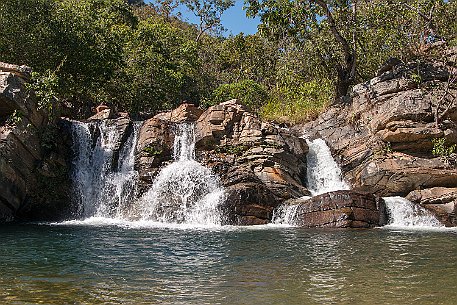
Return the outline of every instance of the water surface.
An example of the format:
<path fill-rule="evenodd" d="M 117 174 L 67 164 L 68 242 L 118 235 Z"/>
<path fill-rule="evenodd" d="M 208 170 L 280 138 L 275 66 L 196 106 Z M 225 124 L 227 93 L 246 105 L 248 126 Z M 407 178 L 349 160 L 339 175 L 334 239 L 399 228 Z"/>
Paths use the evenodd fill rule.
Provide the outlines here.
<path fill-rule="evenodd" d="M 5 304 L 197 304 L 429 304 L 454 304 L 457 299 L 457 233 L 453 231 L 406 231 L 381 229 L 365 230 L 315 230 L 279 227 L 201 229 L 156 227 L 142 228 L 130 228 L 119 226 L 55 225 L 0 225 L 1 238 L 0 255 L 0 303 Z"/>

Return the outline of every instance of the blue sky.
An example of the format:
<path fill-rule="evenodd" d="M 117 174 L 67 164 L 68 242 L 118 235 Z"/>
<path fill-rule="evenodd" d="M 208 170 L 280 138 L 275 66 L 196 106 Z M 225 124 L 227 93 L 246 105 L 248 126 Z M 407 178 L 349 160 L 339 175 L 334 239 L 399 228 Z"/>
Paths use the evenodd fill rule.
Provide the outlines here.
<path fill-rule="evenodd" d="M 247 18 L 245 12 L 242 8 L 245 1 L 236 1 L 235 6 L 231 8 L 224 13 L 222 17 L 222 23 L 224 27 L 228 29 L 227 34 L 231 34 L 235 35 L 241 32 L 245 34 L 255 34 L 257 31 L 257 26 L 260 22 L 260 18 Z"/>
<path fill-rule="evenodd" d="M 234 7 L 232 7 L 225 12 L 222 17 L 222 24 L 227 30 L 224 34 L 225 37 L 231 34 L 236 35 L 242 32 L 245 34 L 255 34 L 257 31 L 257 26 L 260 22 L 259 18 L 251 19 L 253 18 L 247 18 L 244 10 L 242 9 L 244 4 L 243 0 L 237 1 Z M 179 10 L 181 13 L 183 19 L 191 23 L 197 24 L 198 20 L 193 13 L 189 11 L 184 7 L 180 7 Z M 152 0 L 147 2 L 153 2 Z"/>

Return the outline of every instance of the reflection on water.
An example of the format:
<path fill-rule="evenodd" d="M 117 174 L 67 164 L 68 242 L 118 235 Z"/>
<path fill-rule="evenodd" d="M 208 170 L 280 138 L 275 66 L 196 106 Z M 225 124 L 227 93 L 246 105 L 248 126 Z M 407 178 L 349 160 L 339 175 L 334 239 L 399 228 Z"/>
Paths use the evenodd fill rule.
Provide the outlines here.
<path fill-rule="evenodd" d="M 0 249 L 0 304 L 34 304 L 42 302 L 49 304 L 265 304 L 453 304 L 457 297 L 457 235 L 453 232 L 415 232 L 384 230 L 306 230 L 294 228 L 279 228 L 210 230 L 161 228 L 126 228 L 114 226 L 67 226 L 26 225 L 0 227 L 1 240 Z"/>

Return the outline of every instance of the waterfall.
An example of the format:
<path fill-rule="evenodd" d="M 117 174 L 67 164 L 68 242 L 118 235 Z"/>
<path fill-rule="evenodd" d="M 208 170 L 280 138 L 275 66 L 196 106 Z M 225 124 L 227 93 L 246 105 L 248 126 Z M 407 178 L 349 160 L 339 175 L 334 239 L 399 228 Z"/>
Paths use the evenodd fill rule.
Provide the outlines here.
<path fill-rule="evenodd" d="M 273 211 L 272 222 L 272 223 L 277 224 L 285 225 L 289 225 L 291 226 L 296 225 L 296 220 L 295 216 L 298 208 L 300 206 L 297 204 L 281 204 Z"/>
<path fill-rule="evenodd" d="M 388 225 L 394 227 L 403 227 L 410 228 L 414 227 L 418 228 L 425 227 L 444 227 L 431 213 L 420 206 L 411 202 L 404 198 L 400 197 L 386 197 L 384 198 L 389 217 L 389 221 Z"/>
<path fill-rule="evenodd" d="M 324 140 L 319 138 L 312 141 L 306 140 L 309 147 L 309 151 L 307 155 L 307 174 L 308 188 L 312 196 L 316 196 L 325 193 L 340 190 L 349 190 L 350 188 L 348 184 L 343 181 L 341 170 L 338 165 L 332 157 L 330 149 L 326 144 Z M 286 204 L 278 207 L 274 212 L 272 221 L 277 224 L 282 224 L 295 225 L 295 216 L 298 205 L 290 205 Z M 312 198 L 307 196 L 301 198 L 303 199 Z"/>
<path fill-rule="evenodd" d="M 221 216 L 218 209 L 218 205 L 224 200 L 224 192 L 220 185 L 219 178 L 211 172 L 211 170 L 203 166 L 195 160 L 195 145 L 194 124 L 181 124 L 177 126 L 174 143 L 174 162 L 162 169 L 155 180 L 152 186 L 141 199 L 141 207 L 140 218 L 143 220 L 150 220 L 167 223 L 179 223 L 213 225 L 217 225 L 221 223 Z"/>
<path fill-rule="evenodd" d="M 75 155 L 72 174 L 75 196 L 79 202 L 79 208 L 78 218 L 90 220 L 100 220 L 104 223 L 112 223 L 118 221 L 138 221 L 143 223 L 148 221 L 164 223 L 207 225 L 218 225 L 222 222 L 218 206 L 224 199 L 224 192 L 220 185 L 219 178 L 195 160 L 195 137 L 193 124 L 181 124 L 176 127 L 174 145 L 174 162 L 163 168 L 155 179 L 152 186 L 142 197 L 138 198 L 137 190 L 138 174 L 134 169 L 135 148 L 138 140 L 139 124 L 134 124 L 133 131 L 123 145 L 119 148 L 121 137 L 114 123 L 110 125 L 109 121 L 88 123 L 72 122 L 73 148 Z"/>
<path fill-rule="evenodd" d="M 307 172 L 308 188 L 313 196 L 333 191 L 342 190 L 349 190 L 350 188 L 348 184 L 343 181 L 341 170 L 333 158 L 330 150 L 323 139 L 316 139 L 312 141 L 306 140 L 309 147 L 309 151 L 307 157 Z"/>
<path fill-rule="evenodd" d="M 77 216 L 82 218 L 95 217 L 119 218 L 128 204 L 133 200 L 136 192 L 137 173 L 134 169 L 134 153 L 138 136 L 139 124 L 135 122 L 132 133 L 119 149 L 120 135 L 116 126 L 105 121 L 86 123 L 72 121 L 73 150 L 75 154 L 72 169 L 72 179 L 76 200 L 79 200 L 79 211 Z"/>

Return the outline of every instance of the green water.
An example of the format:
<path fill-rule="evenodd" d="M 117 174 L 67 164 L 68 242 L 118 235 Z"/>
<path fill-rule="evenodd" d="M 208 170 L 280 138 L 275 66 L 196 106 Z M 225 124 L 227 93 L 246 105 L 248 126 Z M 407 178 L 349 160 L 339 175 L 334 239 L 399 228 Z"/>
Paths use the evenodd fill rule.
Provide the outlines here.
<path fill-rule="evenodd" d="M 399 231 L 383 229 L 363 230 L 307 230 L 295 228 L 227 228 L 221 229 L 131 228 L 113 226 L 0 225 L 0 304 L 273 304 L 457 304 L 457 233 L 453 231 Z"/>

